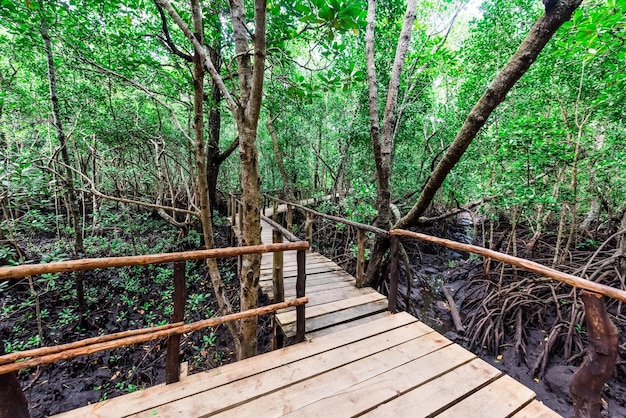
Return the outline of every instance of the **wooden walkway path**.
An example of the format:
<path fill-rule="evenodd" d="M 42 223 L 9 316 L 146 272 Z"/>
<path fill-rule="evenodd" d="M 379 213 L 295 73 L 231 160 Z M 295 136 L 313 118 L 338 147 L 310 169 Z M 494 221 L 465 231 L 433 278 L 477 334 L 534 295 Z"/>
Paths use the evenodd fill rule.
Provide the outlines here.
<path fill-rule="evenodd" d="M 357 416 L 380 417 L 439 417 L 462 418 L 537 417 L 548 418 L 560 416 L 536 400 L 532 391 L 465 349 L 453 343 L 407 313 L 390 314 L 386 311 L 387 299 L 371 289 L 355 289 L 355 279 L 325 257 L 313 252 L 307 254 L 307 284 L 306 293 L 310 300 L 306 307 L 307 341 L 202 373 L 184 377 L 178 383 L 157 386 L 68 412 L 58 417 L 204 417 L 209 416 L 232 417 L 342 417 Z M 295 295 L 295 254 L 284 253 L 285 298 L 289 299 Z M 269 253 L 262 258 L 261 287 L 271 293 L 271 273 L 272 257 Z M 294 333 L 295 310 L 278 313 L 277 318 L 288 336 Z M 271 227 L 264 222 L 262 234 L 264 243 L 271 242 Z"/>
<path fill-rule="evenodd" d="M 359 289 L 355 287 L 355 278 L 346 272 L 331 260 L 316 252 L 308 252 L 306 258 L 306 295 L 309 299 L 306 308 L 306 332 L 308 338 L 313 338 L 369 321 L 373 315 L 376 319 L 387 310 L 387 298 L 370 288 Z M 283 271 L 285 294 L 285 299 L 293 299 L 296 295 L 295 283 L 297 274 L 296 251 L 283 253 Z M 273 263 L 273 253 L 262 254 L 260 281 L 261 290 L 271 298 L 273 294 L 272 267 Z M 287 338 L 295 337 L 295 307 L 275 315 L 278 323 Z M 262 243 L 267 244 L 272 243 L 272 227 L 262 220 Z M 286 205 L 279 205 L 278 212 L 286 211 Z M 271 216 L 273 209 L 269 208 L 267 216 Z"/>

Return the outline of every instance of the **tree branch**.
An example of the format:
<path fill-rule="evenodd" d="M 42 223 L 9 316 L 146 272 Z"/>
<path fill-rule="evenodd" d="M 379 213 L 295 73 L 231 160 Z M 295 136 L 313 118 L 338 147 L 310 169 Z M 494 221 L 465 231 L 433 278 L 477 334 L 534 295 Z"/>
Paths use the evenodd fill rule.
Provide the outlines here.
<path fill-rule="evenodd" d="M 229 92 L 224 83 L 220 75 L 209 58 L 205 49 L 196 38 L 177 12 L 173 8 L 169 0 L 155 0 L 159 5 L 163 7 L 174 20 L 184 34 L 193 45 L 196 52 L 200 55 L 203 65 L 209 73 L 220 90 L 223 96 L 226 100 L 233 114 L 238 113 L 239 106 Z"/>
<path fill-rule="evenodd" d="M 193 58 L 191 55 L 184 53 L 178 49 L 171 38 L 168 27 L 167 22 L 166 16 L 162 8 L 156 0 L 153 0 L 156 6 L 160 16 L 162 24 L 162 30 L 166 40 L 161 39 L 164 43 L 170 50 L 174 54 L 182 58 L 187 62 L 193 62 Z"/>

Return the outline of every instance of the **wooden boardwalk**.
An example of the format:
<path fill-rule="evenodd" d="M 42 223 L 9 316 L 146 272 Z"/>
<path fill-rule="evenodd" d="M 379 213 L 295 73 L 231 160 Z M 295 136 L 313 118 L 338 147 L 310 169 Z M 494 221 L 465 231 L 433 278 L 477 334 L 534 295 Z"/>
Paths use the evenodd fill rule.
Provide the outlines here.
<path fill-rule="evenodd" d="M 175 384 L 157 386 L 68 412 L 58 417 L 204 417 L 209 416 L 232 417 L 342 417 L 357 416 L 380 417 L 446 417 L 455 418 L 542 417 L 547 418 L 560 416 L 536 400 L 532 391 L 465 349 L 455 344 L 407 313 L 390 314 L 386 311 L 387 299 L 371 289 L 355 289 L 355 279 L 325 257 L 313 252 L 307 254 L 307 284 L 306 293 L 310 300 L 306 307 L 307 341 L 205 372 L 185 377 Z M 284 253 L 285 299 L 295 296 L 295 254 Z M 271 253 L 262 258 L 261 287 L 271 294 Z M 295 310 L 278 313 L 276 317 L 288 336 L 294 333 Z M 264 243 L 271 243 L 271 227 L 264 222 L 262 235 Z"/>

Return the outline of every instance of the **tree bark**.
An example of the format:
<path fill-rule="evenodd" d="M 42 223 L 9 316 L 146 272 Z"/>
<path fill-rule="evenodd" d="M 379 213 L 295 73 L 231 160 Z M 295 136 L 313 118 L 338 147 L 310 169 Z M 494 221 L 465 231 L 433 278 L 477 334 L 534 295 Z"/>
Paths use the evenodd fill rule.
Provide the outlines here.
<path fill-rule="evenodd" d="M 601 295 L 586 291 L 582 291 L 582 296 L 585 308 L 585 314 L 587 327 L 588 345 L 583 363 L 572 379 L 570 389 L 573 401 L 574 413 L 575 418 L 601 418 L 601 395 L 604 385 L 613 374 L 619 351 L 619 341 L 617 328 L 610 320 L 605 304 L 604 299 Z"/>
<path fill-rule="evenodd" d="M 263 89 L 266 49 L 266 0 L 255 0 L 254 7 L 255 32 L 254 37 L 254 66 L 252 62 L 248 44 L 248 30 L 245 24 L 245 12 L 243 0 L 229 0 L 240 84 L 240 108 L 234 112 L 238 130 L 242 171 L 241 175 L 243 216 L 242 233 L 243 245 L 258 245 L 261 241 L 260 212 L 260 181 L 258 173 L 258 153 L 256 145 L 257 130 Z M 256 308 L 258 301 L 260 266 L 260 254 L 250 254 L 243 257 L 240 278 L 241 289 L 240 302 L 242 311 Z M 257 343 L 256 332 L 258 317 L 243 319 L 240 327 L 242 343 L 238 348 L 238 360 L 256 355 Z"/>
<path fill-rule="evenodd" d="M 390 202 L 390 187 L 391 165 L 396 119 L 396 107 L 402 69 L 411 40 L 413 24 L 416 14 L 417 0 L 409 0 L 407 6 L 401 31 L 398 41 L 387 94 L 387 100 L 383 116 L 382 137 L 381 139 L 378 114 L 378 95 L 376 81 L 374 50 L 374 33 L 376 0 L 368 0 L 367 24 L 366 33 L 366 55 L 369 98 L 370 134 L 372 142 L 376 167 L 377 191 L 377 219 L 375 225 L 382 229 L 389 230 L 391 221 Z M 363 285 L 371 285 L 379 275 L 381 263 L 385 253 L 389 246 L 389 237 L 377 236 L 368 266 Z"/>
<path fill-rule="evenodd" d="M 432 172 L 426 183 L 418 200 L 406 216 L 401 219 L 393 228 L 405 229 L 419 224 L 419 218 L 426 210 L 448 174 L 460 159 L 473 139 L 485 124 L 488 118 L 498 105 L 505 99 L 506 95 L 536 59 L 547 43 L 559 27 L 570 18 L 575 9 L 579 6 L 582 0 L 544 0 L 545 12 L 535 23 L 518 49 L 501 71 L 497 75 L 493 81 L 468 115 L 461 129 L 443 157 Z"/>
<path fill-rule="evenodd" d="M 82 232 L 82 221 L 76 191 L 74 186 L 73 177 L 67 144 L 67 138 L 63 129 L 59 101 L 57 93 L 56 70 L 53 53 L 51 40 L 45 19 L 41 16 L 40 27 L 40 33 L 44 42 L 44 48 L 46 53 L 50 96 L 52 111 L 52 119 L 56 132 L 59 143 L 62 158 L 65 169 L 65 176 L 64 180 L 67 199 L 74 232 L 74 258 L 82 258 L 84 252 L 84 248 Z M 80 321 L 79 326 L 84 326 L 84 322 L 87 309 L 84 292 L 84 287 L 81 274 L 77 272 L 74 279 L 77 293 L 78 308 L 80 316 Z"/>
<path fill-rule="evenodd" d="M 285 167 L 282 153 L 278 142 L 278 138 L 273 123 L 276 118 L 271 110 L 270 110 L 268 114 L 267 126 L 272 140 L 273 146 L 274 154 L 279 171 L 283 184 L 283 189 L 286 193 L 286 200 L 290 201 L 294 200 L 292 193 L 293 188 Z"/>
<path fill-rule="evenodd" d="M 204 90 L 204 66 L 201 56 L 196 50 L 193 57 L 194 69 L 193 85 L 194 89 L 194 150 L 197 173 L 197 190 L 200 207 L 200 216 L 203 232 L 203 238 L 206 249 L 214 249 L 214 241 L 211 208 L 208 196 L 206 161 L 204 149 L 204 117 L 203 112 Z M 222 281 L 220 273 L 215 259 L 207 259 L 206 261 L 209 273 L 221 314 L 226 315 L 234 312 Z M 194 31 L 194 35 L 201 45 L 203 42 L 203 28 L 201 7 L 198 0 L 191 0 L 191 6 Z M 229 323 L 228 326 L 237 346 L 239 342 L 239 331 L 235 323 Z"/>

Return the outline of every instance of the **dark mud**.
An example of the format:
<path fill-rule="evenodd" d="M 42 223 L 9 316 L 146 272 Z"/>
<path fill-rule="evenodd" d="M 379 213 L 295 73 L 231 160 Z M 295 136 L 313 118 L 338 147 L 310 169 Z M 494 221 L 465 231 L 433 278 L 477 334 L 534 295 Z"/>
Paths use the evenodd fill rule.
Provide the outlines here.
<path fill-rule="evenodd" d="M 169 321 L 172 310 L 172 265 L 161 265 L 88 271 L 83 274 L 88 304 L 87 322 L 84 328 L 79 327 L 72 276 L 63 274 L 47 278 L 35 278 L 34 285 L 40 299 L 43 334 L 42 345 L 47 346 L 67 343 L 95 336 L 127 330 L 163 324 Z M 20 371 L 18 375 L 33 417 L 44 417 L 159 384 L 164 382 L 166 340 L 157 340 L 50 364 L 40 368 Z M 36 347 L 37 324 L 33 299 L 28 281 L 23 280 L 0 292 L 0 307 L 2 311 L 2 339 L 8 352 Z M 220 326 L 184 335 L 181 340 L 181 362 L 188 362 L 189 373 L 196 373 L 235 361 L 234 344 L 226 326 Z M 185 322 L 191 322 L 220 315 L 205 265 L 202 261 L 187 263 L 186 273 L 188 294 Z M 165 240 L 156 229 L 140 237 L 132 237 L 119 232 L 104 232 L 103 239 L 109 243 L 117 241 L 131 253 L 114 255 L 133 255 L 132 247 L 143 243 L 139 250 L 157 249 L 163 252 L 171 252 L 198 249 L 197 245 L 187 240 L 172 240 L 170 247 L 162 248 L 157 245 Z M 236 274 L 236 258 L 218 261 L 231 300 L 238 301 L 239 283 Z M 264 316 L 259 319 L 259 352 L 269 351 L 271 347 L 271 317 Z M 31 237 L 33 242 L 23 244 L 23 248 L 60 248 L 57 255 L 70 244 L 59 243 L 54 236 Z M 225 226 L 216 228 L 216 246 L 227 247 L 227 230 Z M 41 255 L 30 252 L 25 257 L 39 263 Z M 260 304 L 270 304 L 265 296 L 260 294 Z M 89 257 L 107 256 L 111 254 L 88 254 Z M 163 231 L 168 231 L 167 225 L 163 225 Z"/>

